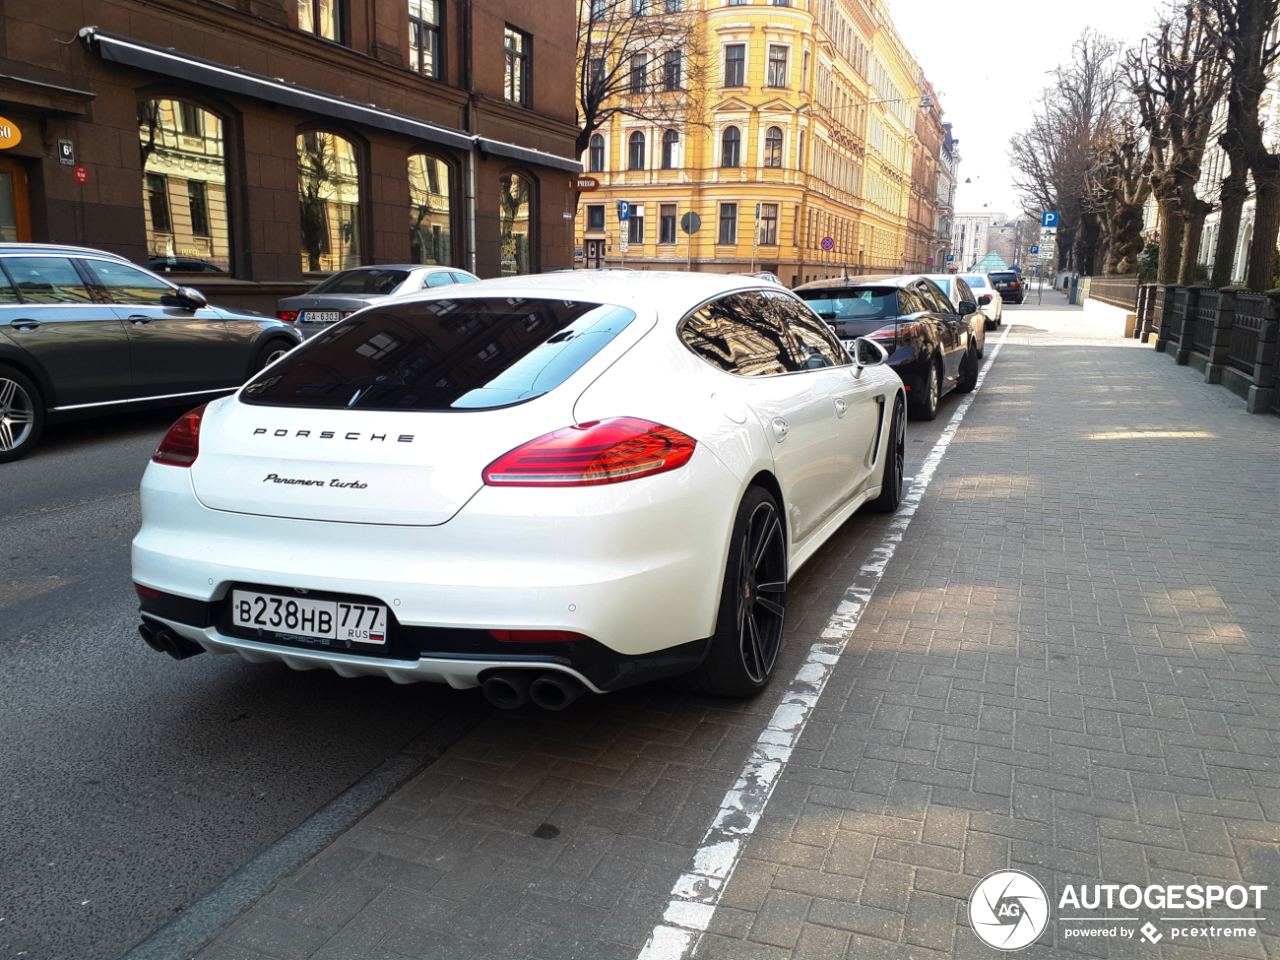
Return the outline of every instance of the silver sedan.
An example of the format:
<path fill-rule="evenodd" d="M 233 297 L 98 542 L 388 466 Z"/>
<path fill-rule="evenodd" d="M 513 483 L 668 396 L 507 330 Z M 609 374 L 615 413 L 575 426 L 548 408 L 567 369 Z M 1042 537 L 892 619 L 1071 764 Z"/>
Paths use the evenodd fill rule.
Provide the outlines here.
<path fill-rule="evenodd" d="M 402 264 L 366 266 L 342 271 L 327 278 L 307 293 L 278 300 L 277 318 L 297 324 L 299 332 L 308 337 L 358 311 L 375 303 L 427 289 L 477 281 L 477 277 L 468 271 L 453 267 Z"/>

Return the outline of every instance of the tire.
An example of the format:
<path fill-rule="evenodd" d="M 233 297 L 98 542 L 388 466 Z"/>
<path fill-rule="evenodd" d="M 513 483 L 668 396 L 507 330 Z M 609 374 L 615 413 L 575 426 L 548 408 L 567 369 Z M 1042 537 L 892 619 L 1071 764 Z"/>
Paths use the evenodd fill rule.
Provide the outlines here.
<path fill-rule="evenodd" d="M 669 679 L 668 683 L 677 689 L 718 697 L 749 698 L 761 692 L 769 682 L 780 651 L 787 599 L 787 548 L 780 512 L 774 497 L 762 487 L 751 486 L 744 495 L 733 526 L 715 630 L 705 660 L 692 672 Z"/>
<path fill-rule="evenodd" d="M 881 476 L 881 494 L 869 505 L 873 511 L 881 513 L 893 513 L 901 503 L 904 483 L 905 453 L 905 417 L 901 398 L 895 402 L 891 418 L 889 436 Z"/>
<path fill-rule="evenodd" d="M 0 463 L 12 462 L 26 456 L 38 441 L 43 428 L 45 416 L 43 399 L 33 382 L 18 369 L 0 363 Z"/>
<path fill-rule="evenodd" d="M 261 371 L 281 358 L 293 348 L 294 344 L 286 340 L 277 338 L 268 341 L 260 348 L 255 358 L 254 364 L 250 372 L 251 376 Z"/>
<path fill-rule="evenodd" d="M 973 391 L 977 383 L 979 372 L 978 356 L 975 348 L 971 345 L 963 362 L 961 375 L 955 389 L 960 393 L 968 393 Z"/>
<path fill-rule="evenodd" d="M 930 365 L 930 378 L 921 394 L 920 399 L 913 398 L 910 404 L 909 409 L 911 419 L 916 420 L 930 421 L 936 418 L 941 392 L 940 375 L 937 363 L 933 361 Z"/>
<path fill-rule="evenodd" d="M 985 340 L 986 326 L 984 322 L 981 329 L 980 335 L 977 339 L 977 355 L 978 359 L 982 359 L 985 354 Z"/>

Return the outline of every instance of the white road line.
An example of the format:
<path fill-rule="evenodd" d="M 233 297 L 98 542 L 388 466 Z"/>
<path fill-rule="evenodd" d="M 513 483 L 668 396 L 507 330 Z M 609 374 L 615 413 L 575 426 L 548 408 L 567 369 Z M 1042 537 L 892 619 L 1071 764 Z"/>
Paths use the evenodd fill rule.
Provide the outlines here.
<path fill-rule="evenodd" d="M 690 955 L 709 926 L 718 903 L 740 859 L 745 844 L 754 833 L 774 789 L 834 669 L 912 519 L 937 468 L 1011 330 L 1007 327 L 980 371 L 976 387 L 961 402 L 913 480 L 886 533 L 848 587 L 845 596 L 791 682 L 731 788 L 724 797 L 717 814 L 694 855 L 690 866 L 674 885 L 661 923 L 656 925 L 637 960 L 682 960 Z"/>

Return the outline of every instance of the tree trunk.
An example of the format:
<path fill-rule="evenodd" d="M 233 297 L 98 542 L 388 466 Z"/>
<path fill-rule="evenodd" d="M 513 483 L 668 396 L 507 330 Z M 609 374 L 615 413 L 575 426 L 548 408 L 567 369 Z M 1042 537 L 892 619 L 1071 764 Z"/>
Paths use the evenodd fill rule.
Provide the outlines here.
<path fill-rule="evenodd" d="M 1196 283 L 1196 272 L 1202 240 L 1205 219 L 1212 210 L 1212 206 L 1202 201 L 1196 200 L 1184 222 L 1184 234 L 1182 255 L 1178 282 L 1183 285 Z"/>
<path fill-rule="evenodd" d="M 1157 282 L 1163 284 L 1177 283 L 1182 256 L 1182 243 L 1185 227 L 1179 204 L 1175 197 L 1159 200 L 1160 224 L 1160 252 Z"/>
<path fill-rule="evenodd" d="M 1231 173 L 1223 180 L 1219 226 L 1213 269 L 1210 282 L 1213 287 L 1220 288 L 1231 285 L 1235 253 L 1244 203 L 1248 196 L 1247 165 L 1243 156 L 1237 157 L 1233 154 L 1231 158 Z"/>
<path fill-rule="evenodd" d="M 1280 231 L 1280 158 L 1271 157 L 1264 171 L 1254 170 L 1256 189 L 1256 205 L 1252 249 L 1249 254 L 1248 288 L 1255 291 L 1265 291 L 1274 285 L 1277 270 L 1276 255 L 1277 236 Z"/>

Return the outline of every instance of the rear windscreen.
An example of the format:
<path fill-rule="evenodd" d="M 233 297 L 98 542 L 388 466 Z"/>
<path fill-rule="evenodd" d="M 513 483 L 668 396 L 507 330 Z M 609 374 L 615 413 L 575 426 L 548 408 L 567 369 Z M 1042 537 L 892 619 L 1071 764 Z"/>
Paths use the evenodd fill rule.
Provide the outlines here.
<path fill-rule="evenodd" d="M 965 276 L 963 278 L 967 285 L 973 288 L 986 288 L 987 284 L 985 278 L 978 276 Z"/>
<path fill-rule="evenodd" d="M 314 294 L 379 295 L 389 295 L 409 277 L 409 271 L 398 269 L 384 270 L 356 270 L 339 273 L 323 281 L 308 293 Z"/>
<path fill-rule="evenodd" d="M 243 402 L 277 406 L 437 411 L 490 409 L 521 403 L 551 391 L 584 365 L 636 317 L 633 311 L 614 306 L 549 299 L 486 297 L 401 302 L 362 312 L 301 345 L 282 362 L 262 373 L 242 391 Z"/>
<path fill-rule="evenodd" d="M 988 274 L 993 282 L 1008 282 L 1018 280 L 1018 274 L 1011 272 L 1006 273 L 994 273 Z"/>
<path fill-rule="evenodd" d="M 843 289 L 837 288 L 796 291 L 824 320 L 854 320 L 893 317 L 898 316 L 897 287 L 874 287 L 870 288 Z"/>

